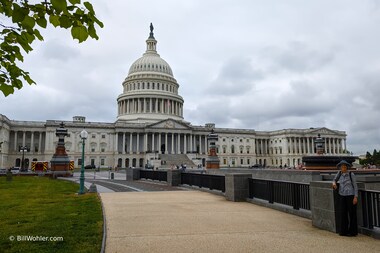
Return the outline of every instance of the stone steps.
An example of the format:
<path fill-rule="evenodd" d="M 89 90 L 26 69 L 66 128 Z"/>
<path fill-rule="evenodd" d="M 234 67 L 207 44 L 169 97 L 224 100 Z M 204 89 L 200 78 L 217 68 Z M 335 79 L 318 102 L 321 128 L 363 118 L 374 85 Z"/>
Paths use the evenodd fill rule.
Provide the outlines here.
<path fill-rule="evenodd" d="M 190 160 L 188 156 L 184 154 L 161 154 L 160 156 L 161 162 L 164 164 L 160 167 L 165 167 L 170 168 L 172 165 L 177 166 L 186 165 L 188 169 L 189 168 L 192 167 L 196 167 L 192 160 Z"/>

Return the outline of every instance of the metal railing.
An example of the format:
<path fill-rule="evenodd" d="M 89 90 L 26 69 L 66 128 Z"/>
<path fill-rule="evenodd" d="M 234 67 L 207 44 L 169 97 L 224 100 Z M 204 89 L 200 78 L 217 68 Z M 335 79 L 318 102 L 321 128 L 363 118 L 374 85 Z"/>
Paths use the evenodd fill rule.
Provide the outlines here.
<path fill-rule="evenodd" d="M 181 173 L 181 184 L 186 184 L 192 186 L 196 186 L 205 188 L 209 188 L 211 190 L 218 190 L 224 192 L 225 192 L 225 176 L 223 175 L 211 175 L 207 174 L 191 173 Z"/>
<path fill-rule="evenodd" d="M 148 179 L 162 181 L 167 181 L 167 171 L 153 170 L 147 170 L 141 169 L 140 172 L 140 180 L 141 178 Z"/>
<path fill-rule="evenodd" d="M 266 200 L 270 203 L 278 203 L 290 206 L 297 210 L 301 209 L 310 210 L 309 184 L 292 182 L 270 180 L 260 179 L 253 179 L 249 178 L 249 198 L 256 198 Z"/>
<path fill-rule="evenodd" d="M 363 227 L 370 229 L 372 229 L 375 227 L 380 228 L 380 191 L 366 190 L 359 190 L 359 193 L 361 197 L 363 217 Z"/>

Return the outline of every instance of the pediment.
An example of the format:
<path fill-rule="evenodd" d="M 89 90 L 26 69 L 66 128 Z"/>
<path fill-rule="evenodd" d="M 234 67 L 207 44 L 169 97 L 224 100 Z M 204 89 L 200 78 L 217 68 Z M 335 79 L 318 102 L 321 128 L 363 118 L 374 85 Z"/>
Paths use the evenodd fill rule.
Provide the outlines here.
<path fill-rule="evenodd" d="M 329 129 L 325 127 L 321 128 L 310 129 L 312 130 L 308 133 L 312 133 L 316 135 L 321 134 L 322 136 L 325 135 L 334 135 L 341 134 L 337 132 Z"/>
<path fill-rule="evenodd" d="M 169 129 L 173 129 L 186 130 L 191 128 L 187 125 L 181 122 L 171 119 L 168 119 L 152 124 L 146 127 L 149 128 L 154 128 Z"/>

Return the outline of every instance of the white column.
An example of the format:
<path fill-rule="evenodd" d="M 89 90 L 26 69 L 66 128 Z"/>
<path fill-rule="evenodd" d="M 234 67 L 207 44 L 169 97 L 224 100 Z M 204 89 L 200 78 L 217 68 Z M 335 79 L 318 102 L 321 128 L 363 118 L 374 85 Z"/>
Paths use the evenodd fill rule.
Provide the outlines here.
<path fill-rule="evenodd" d="M 123 137 L 122 142 L 122 154 L 125 154 L 126 153 L 125 146 L 126 142 L 125 144 L 125 132 L 123 132 L 123 134 L 122 139 Z"/>
<path fill-rule="evenodd" d="M 333 151 L 332 149 L 332 154 L 336 154 L 336 138 L 334 138 L 332 139 L 333 143 L 332 141 L 332 145 Z"/>
<path fill-rule="evenodd" d="M 144 135 L 144 148 L 143 152 L 147 152 L 148 137 L 148 135 L 146 132 Z"/>
<path fill-rule="evenodd" d="M 156 98 L 155 101 L 155 111 L 157 114 L 158 110 L 158 98 Z"/>
<path fill-rule="evenodd" d="M 152 113 L 152 98 L 150 98 L 149 105 L 149 112 Z"/>
<path fill-rule="evenodd" d="M 35 151 L 34 146 L 34 133 L 32 130 L 31 135 L 31 144 L 30 151 L 34 153 L 34 149 Z"/>
<path fill-rule="evenodd" d="M 202 152 L 202 147 L 201 136 L 200 134 L 198 139 L 199 141 L 199 154 L 203 153 Z"/>
<path fill-rule="evenodd" d="M 41 153 L 42 152 L 41 148 L 42 144 L 42 132 L 39 132 L 39 141 L 38 152 Z"/>
<path fill-rule="evenodd" d="M 115 142 L 114 150 L 117 155 L 118 153 L 118 132 L 116 132 L 115 135 L 115 141 L 114 144 Z"/>
<path fill-rule="evenodd" d="M 177 139 L 178 147 L 177 145 L 178 153 L 179 155 L 181 152 L 181 139 L 180 141 L 181 137 L 181 135 L 179 132 L 177 135 L 178 141 Z"/>
<path fill-rule="evenodd" d="M 298 154 L 301 154 L 302 150 L 301 143 L 301 138 L 298 138 Z"/>
<path fill-rule="evenodd" d="M 162 136 L 161 135 L 163 134 L 159 133 L 158 134 L 158 150 L 161 154 L 161 138 Z"/>
<path fill-rule="evenodd" d="M 155 145 L 155 133 L 152 133 L 152 151 L 154 152 L 156 150 Z"/>
<path fill-rule="evenodd" d="M 192 146 L 193 148 L 192 141 L 192 134 L 190 134 L 189 137 L 189 145 L 190 143 L 189 148 L 192 153 L 193 149 Z"/>
<path fill-rule="evenodd" d="M 310 154 L 310 140 L 308 139 L 310 139 L 308 136 L 306 141 L 307 143 L 307 154 Z"/>
<path fill-rule="evenodd" d="M 165 154 L 168 154 L 168 133 L 165 133 Z"/>
<path fill-rule="evenodd" d="M 14 151 L 17 151 L 17 138 L 18 132 L 16 131 L 14 131 L 15 135 L 14 136 Z"/>
<path fill-rule="evenodd" d="M 26 133 L 27 132 L 23 131 L 22 144 L 22 146 L 25 146 Z"/>
<path fill-rule="evenodd" d="M 132 141 L 133 137 L 132 139 L 133 136 L 131 131 L 130 136 L 130 144 L 129 153 L 132 154 L 133 150 L 133 145 L 132 147 L 133 143 Z"/>
<path fill-rule="evenodd" d="M 325 138 L 324 152 L 325 153 L 327 154 L 327 138 Z"/>
<path fill-rule="evenodd" d="M 137 146 L 136 153 L 139 154 L 140 152 L 140 147 L 139 149 L 140 141 L 140 136 L 138 132 L 137 134 Z"/>
<path fill-rule="evenodd" d="M 183 151 L 184 149 L 184 154 L 188 153 L 187 152 L 187 134 L 184 134 L 184 147 Z"/>
<path fill-rule="evenodd" d="M 174 135 L 172 132 L 171 137 L 171 154 L 174 154 Z"/>

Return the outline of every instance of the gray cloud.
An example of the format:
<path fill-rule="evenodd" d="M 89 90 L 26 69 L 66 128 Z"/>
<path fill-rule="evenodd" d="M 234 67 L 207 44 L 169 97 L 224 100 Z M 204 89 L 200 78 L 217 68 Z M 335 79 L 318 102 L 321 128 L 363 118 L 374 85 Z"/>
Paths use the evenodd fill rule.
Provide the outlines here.
<path fill-rule="evenodd" d="M 250 91 L 254 86 L 254 81 L 259 80 L 263 78 L 263 73 L 259 70 L 254 69 L 251 65 L 251 62 L 249 58 L 242 57 L 240 58 L 236 58 L 230 59 L 225 62 L 221 68 L 217 76 L 210 84 L 207 88 L 205 92 L 211 96 L 215 95 L 224 95 L 228 96 L 240 94 L 243 94 Z"/>

